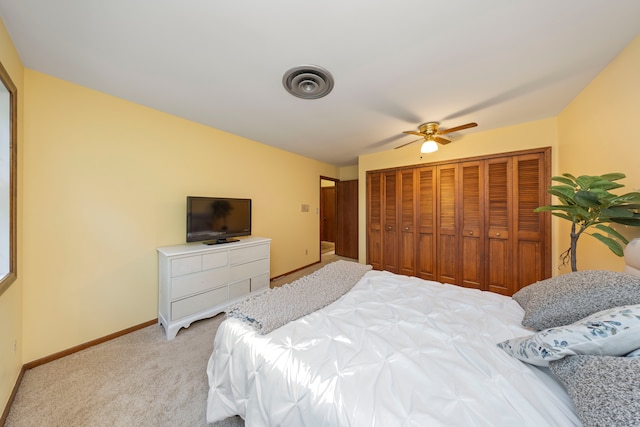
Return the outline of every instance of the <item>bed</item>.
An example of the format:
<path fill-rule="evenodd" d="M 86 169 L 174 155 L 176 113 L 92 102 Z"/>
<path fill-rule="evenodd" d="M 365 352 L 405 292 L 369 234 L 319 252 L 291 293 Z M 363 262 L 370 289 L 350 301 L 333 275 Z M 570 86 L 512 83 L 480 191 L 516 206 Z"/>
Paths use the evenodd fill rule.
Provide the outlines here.
<path fill-rule="evenodd" d="M 540 300 L 550 296 L 530 285 L 532 292 L 522 293 L 519 299 L 370 269 L 360 274 L 336 300 L 295 320 L 273 324 L 270 330 L 261 330 L 255 317 L 287 309 L 270 306 L 257 316 L 247 314 L 226 319 L 218 329 L 207 371 L 210 386 L 207 404 L 207 421 L 212 423 L 238 414 L 250 426 L 580 426 L 585 421 L 571 389 L 563 379 L 577 377 L 574 367 L 551 370 L 568 355 L 582 354 L 570 345 L 537 364 L 523 357 L 521 337 L 539 337 L 540 329 L 522 325 L 528 314 L 540 315 Z M 359 264 L 339 261 L 322 268 L 308 287 L 321 287 L 328 280 L 321 271 L 332 265 L 337 269 L 362 268 Z M 617 357 L 634 346 L 640 349 L 640 334 L 623 336 L 623 346 L 617 341 Z M 640 278 L 636 278 L 629 293 L 639 296 L 635 304 L 640 304 Z M 563 298 L 568 301 L 576 291 L 571 283 Z M 608 354 L 597 341 L 598 350 L 589 350 L 601 356 Z M 555 283 L 541 283 L 540 289 L 550 290 Z M 640 424 L 640 410 L 632 407 L 632 417 L 637 411 Z M 638 396 L 631 392 L 631 406 Z M 550 295 L 554 303 L 560 298 Z M 568 311 L 561 305 L 560 312 Z"/>

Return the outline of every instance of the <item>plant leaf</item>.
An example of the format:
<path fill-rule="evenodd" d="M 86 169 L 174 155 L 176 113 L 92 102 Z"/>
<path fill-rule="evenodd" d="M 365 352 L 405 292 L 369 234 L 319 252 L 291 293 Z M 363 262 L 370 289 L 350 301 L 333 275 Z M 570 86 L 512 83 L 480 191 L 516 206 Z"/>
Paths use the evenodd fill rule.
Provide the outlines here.
<path fill-rule="evenodd" d="M 636 217 L 632 218 L 612 218 L 611 221 L 615 223 L 629 226 L 640 227 L 640 218 Z"/>
<path fill-rule="evenodd" d="M 557 212 L 552 212 L 552 215 L 565 219 L 571 222 L 575 221 L 574 220 L 574 218 L 566 214 Z"/>
<path fill-rule="evenodd" d="M 626 175 L 622 173 L 610 173 L 602 175 L 601 176 L 602 179 L 612 181 L 616 181 L 622 179 L 626 177 Z"/>
<path fill-rule="evenodd" d="M 573 188 L 566 186 L 550 186 L 547 191 L 548 193 L 561 199 L 574 202 L 574 197 L 575 193 Z"/>
<path fill-rule="evenodd" d="M 613 207 L 609 208 L 605 208 L 600 211 L 600 215 L 612 218 L 631 218 L 635 215 L 633 212 L 625 208 L 619 207 Z"/>
<path fill-rule="evenodd" d="M 618 240 L 625 244 L 625 245 L 629 243 L 627 238 L 622 235 L 614 229 L 611 227 L 603 224 L 599 224 L 594 227 L 609 234 L 613 236 Z"/>
<path fill-rule="evenodd" d="M 576 183 L 571 179 L 559 176 L 555 176 L 551 178 L 552 181 L 556 181 L 564 184 L 569 186 L 573 188 L 577 187 Z"/>
<path fill-rule="evenodd" d="M 588 208 L 591 207 L 600 206 L 601 204 L 598 195 L 593 193 L 589 191 L 580 190 L 575 193 L 574 199 L 580 206 Z"/>
<path fill-rule="evenodd" d="M 590 187 L 590 189 L 596 189 L 596 188 L 600 189 L 609 190 L 624 187 L 624 185 L 622 184 L 617 183 L 605 180 L 598 180 L 600 181 L 593 182 Z"/>
<path fill-rule="evenodd" d="M 583 175 L 576 178 L 576 182 L 577 182 L 581 189 L 586 190 L 590 188 L 593 183 L 598 181 L 601 178 L 599 176 L 595 176 Z"/>
<path fill-rule="evenodd" d="M 611 201 L 617 204 L 633 202 L 640 202 L 640 192 L 631 192 L 619 196 L 613 197 L 615 198 Z"/>
<path fill-rule="evenodd" d="M 592 233 L 594 234 L 589 234 L 604 243 L 613 253 L 620 257 L 624 255 L 622 246 L 616 241 L 599 233 Z"/>

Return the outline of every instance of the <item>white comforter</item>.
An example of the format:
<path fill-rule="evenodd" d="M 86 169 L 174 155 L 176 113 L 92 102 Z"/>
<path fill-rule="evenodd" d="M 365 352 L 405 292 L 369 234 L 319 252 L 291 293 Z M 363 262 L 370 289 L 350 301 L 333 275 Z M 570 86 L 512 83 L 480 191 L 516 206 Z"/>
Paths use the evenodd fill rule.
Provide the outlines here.
<path fill-rule="evenodd" d="M 509 297 L 378 271 L 370 271 L 343 297 L 323 309 L 292 322 L 266 335 L 259 335 L 248 325 L 236 319 L 228 319 L 219 326 L 207 371 L 210 386 L 206 420 L 211 423 L 237 414 L 244 418 L 247 426 L 466 426 L 580 426 L 571 401 L 562 387 L 547 370 L 530 366 L 509 356 L 495 345 L 500 340 L 532 333 L 519 324 L 524 314 L 519 305 Z"/>

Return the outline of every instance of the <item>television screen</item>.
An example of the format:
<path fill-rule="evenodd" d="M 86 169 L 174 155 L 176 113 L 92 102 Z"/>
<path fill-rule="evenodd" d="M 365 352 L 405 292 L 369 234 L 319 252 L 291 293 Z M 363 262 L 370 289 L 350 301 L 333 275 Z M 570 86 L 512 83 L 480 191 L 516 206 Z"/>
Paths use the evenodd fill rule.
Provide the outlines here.
<path fill-rule="evenodd" d="M 230 237 L 241 236 L 247 236 L 251 234 L 251 199 L 224 198 L 212 197 L 201 197 L 187 196 L 187 242 L 203 241 L 210 244 L 231 242 Z"/>

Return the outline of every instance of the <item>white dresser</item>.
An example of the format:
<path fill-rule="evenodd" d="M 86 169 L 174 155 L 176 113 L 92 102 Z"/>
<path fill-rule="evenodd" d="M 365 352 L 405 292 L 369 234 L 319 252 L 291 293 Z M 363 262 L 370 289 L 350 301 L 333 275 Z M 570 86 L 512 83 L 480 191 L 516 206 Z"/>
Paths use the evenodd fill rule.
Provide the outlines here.
<path fill-rule="evenodd" d="M 159 282 L 159 306 L 158 321 L 165 329 L 167 339 L 173 339 L 180 328 L 187 327 L 194 321 L 211 317 L 225 310 L 227 306 L 252 293 L 260 292 L 269 288 L 270 278 L 270 239 L 258 237 L 249 237 L 236 242 L 216 245 L 188 244 L 158 248 Z"/>

